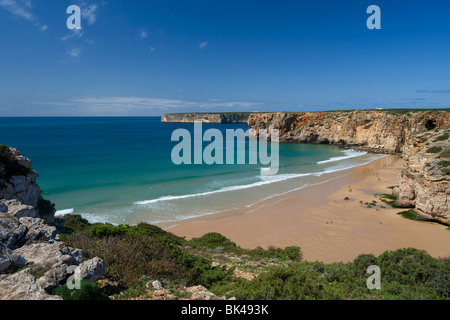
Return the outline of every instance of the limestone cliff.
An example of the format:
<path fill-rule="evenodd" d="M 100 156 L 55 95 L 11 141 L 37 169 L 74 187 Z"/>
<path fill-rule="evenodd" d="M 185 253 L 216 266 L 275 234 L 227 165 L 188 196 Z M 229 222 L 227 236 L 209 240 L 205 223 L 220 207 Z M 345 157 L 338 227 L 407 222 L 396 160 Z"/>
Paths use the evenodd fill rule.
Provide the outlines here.
<path fill-rule="evenodd" d="M 398 177 L 397 186 L 393 191 L 393 195 L 397 198 L 396 203 L 403 206 L 415 207 L 416 212 L 425 216 L 445 223 L 450 224 L 450 155 L 450 130 L 449 127 L 425 132 L 410 136 L 403 149 L 404 164 Z"/>
<path fill-rule="evenodd" d="M 255 113 L 251 114 L 248 121 L 249 127 L 255 131 L 257 136 L 260 129 L 279 129 L 280 142 L 329 144 L 369 151 L 377 153 L 400 153 L 409 135 L 413 133 L 437 128 L 450 125 L 449 112 L 444 110 L 423 111 L 375 110 L 365 111 L 344 111 L 288 113 L 281 112 L 275 113 Z"/>
<path fill-rule="evenodd" d="M 397 185 L 393 192 L 398 205 L 408 207 L 414 207 L 418 213 L 435 220 L 450 224 L 450 188 L 449 184 L 450 146 L 449 138 L 450 114 L 448 110 L 397 110 L 330 112 L 280 113 L 253 113 L 249 119 L 249 127 L 254 130 L 253 136 L 258 135 L 261 129 L 278 129 L 281 142 L 328 144 L 380 153 L 402 153 L 405 160 Z"/>
<path fill-rule="evenodd" d="M 0 144 L 0 300 L 61 300 L 61 298 L 50 294 L 53 289 L 66 282 L 70 276 L 69 267 L 75 266 L 75 278 L 85 279 L 95 281 L 105 270 L 105 263 L 97 258 L 83 262 L 84 254 L 82 250 L 66 247 L 63 242 L 57 241 L 58 228 L 62 227 L 63 222 L 54 218 L 54 208 L 41 197 L 41 190 L 36 181 L 38 173 L 31 168 L 31 161 L 23 156 L 15 149 Z M 22 272 L 17 270 L 23 268 Z"/>
<path fill-rule="evenodd" d="M 247 123 L 250 113 L 246 112 L 236 113 L 182 113 L 166 114 L 162 115 L 161 120 L 164 123 L 191 123 L 195 122 L 210 123 Z"/>

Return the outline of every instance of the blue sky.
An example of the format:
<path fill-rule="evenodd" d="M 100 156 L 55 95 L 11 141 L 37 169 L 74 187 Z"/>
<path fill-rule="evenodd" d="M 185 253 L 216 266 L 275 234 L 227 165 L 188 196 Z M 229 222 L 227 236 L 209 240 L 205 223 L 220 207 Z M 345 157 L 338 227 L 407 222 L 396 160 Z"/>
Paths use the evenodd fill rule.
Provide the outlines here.
<path fill-rule="evenodd" d="M 369 108 L 450 108 L 450 0 L 421 1 L 405 0 L 335 0 L 259 1 L 239 0 L 180 1 L 58 0 L 0 0 L 0 116 L 155 116 L 168 112 L 271 111 L 308 111 Z M 66 29 L 67 7 L 72 4 L 80 6 L 82 30 L 76 31 Z M 381 7 L 381 30 L 369 30 L 366 25 L 368 6 L 373 4 Z"/>

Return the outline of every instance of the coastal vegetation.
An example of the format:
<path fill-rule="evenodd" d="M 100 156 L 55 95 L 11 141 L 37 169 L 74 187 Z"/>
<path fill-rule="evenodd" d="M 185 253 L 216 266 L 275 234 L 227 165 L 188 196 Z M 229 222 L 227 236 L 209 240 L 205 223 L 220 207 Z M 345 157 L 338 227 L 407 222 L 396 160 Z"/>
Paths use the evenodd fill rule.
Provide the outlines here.
<path fill-rule="evenodd" d="M 66 244 L 82 249 L 87 257 L 99 257 L 106 262 L 105 279 L 118 284 L 113 299 L 134 299 L 145 295 L 148 281 L 158 279 L 178 298 L 188 298 L 181 293 L 183 287 L 190 285 L 202 285 L 218 296 L 233 297 L 242 300 L 357 299 L 450 299 L 450 259 L 435 259 L 423 251 L 411 248 L 387 251 L 377 257 L 371 254 L 362 254 L 353 261 L 346 263 L 326 263 L 304 261 L 299 247 L 242 249 L 229 239 L 217 233 L 208 233 L 201 237 L 188 240 L 178 237 L 152 225 L 142 224 L 135 226 L 124 225 L 116 226 L 108 224 L 91 224 L 86 220 L 76 215 L 66 215 L 65 233 L 59 236 Z M 99 286 L 84 283 L 85 290 L 78 297 L 64 286 L 57 289 L 59 294 L 66 299 L 101 299 L 106 298 Z M 381 290 L 368 290 L 366 283 L 369 276 L 366 271 L 370 265 L 378 265 L 382 272 Z"/>
<path fill-rule="evenodd" d="M 404 211 L 397 213 L 399 215 L 403 217 L 411 220 L 422 221 L 432 221 L 432 220 L 421 216 L 417 214 L 414 210 L 410 209 L 411 210 Z"/>
<path fill-rule="evenodd" d="M 394 195 L 390 194 L 378 194 L 377 196 L 385 203 L 391 207 L 394 208 L 411 208 L 412 206 L 405 205 L 401 205 L 396 202 L 396 198 L 397 199 Z"/>

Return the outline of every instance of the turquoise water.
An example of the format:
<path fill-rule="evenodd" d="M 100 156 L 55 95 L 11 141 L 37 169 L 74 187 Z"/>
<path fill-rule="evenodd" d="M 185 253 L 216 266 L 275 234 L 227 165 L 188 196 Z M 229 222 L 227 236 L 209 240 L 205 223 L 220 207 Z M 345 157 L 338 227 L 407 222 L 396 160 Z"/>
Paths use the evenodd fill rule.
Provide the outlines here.
<path fill-rule="evenodd" d="M 80 214 L 92 222 L 101 221 L 115 224 L 147 222 L 152 223 L 179 220 L 252 205 L 265 199 L 326 180 L 329 173 L 364 164 L 376 159 L 381 156 L 348 150 L 342 150 L 335 146 L 317 145 L 280 144 L 280 169 L 276 176 L 261 176 L 260 165 L 176 165 L 172 163 L 171 156 L 172 149 L 178 142 L 171 142 L 172 131 L 183 128 L 193 132 L 193 124 L 163 124 L 159 117 L 138 117 L 134 118 L 0 118 L 0 144 L 5 144 L 16 148 L 32 160 L 34 169 L 40 173 L 39 183 L 44 197 L 55 203 L 59 214 L 72 213 Z M 217 128 L 223 132 L 227 129 L 249 129 L 245 124 L 204 124 L 203 129 Z"/>

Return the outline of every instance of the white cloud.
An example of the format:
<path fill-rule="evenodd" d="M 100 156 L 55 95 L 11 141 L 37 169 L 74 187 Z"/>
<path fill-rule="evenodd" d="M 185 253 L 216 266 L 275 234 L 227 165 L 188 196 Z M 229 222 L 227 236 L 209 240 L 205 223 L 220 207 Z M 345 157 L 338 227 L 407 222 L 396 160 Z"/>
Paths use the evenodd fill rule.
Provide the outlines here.
<path fill-rule="evenodd" d="M 242 101 L 192 101 L 177 99 L 171 99 L 144 97 L 136 97 L 132 96 L 128 97 L 112 96 L 100 96 L 98 97 L 82 97 L 74 98 L 69 101 L 58 103 L 59 102 L 46 103 L 38 102 L 34 104 L 58 107 L 58 110 L 64 110 L 73 114 L 98 115 L 107 115 L 112 114 L 121 115 L 144 114 L 147 112 L 152 112 L 163 111 L 173 109 L 212 109 L 221 108 L 245 110 L 256 107 L 261 105 L 254 102 Z"/>
<path fill-rule="evenodd" d="M 154 47 L 150 47 L 149 50 L 152 54 L 155 50 L 155 48 Z"/>
<path fill-rule="evenodd" d="M 83 1 L 81 8 L 81 13 L 82 19 L 87 19 L 88 24 L 91 25 L 92 25 L 96 22 L 97 18 L 97 13 L 98 5 L 94 4 L 88 4 L 84 2 Z"/>
<path fill-rule="evenodd" d="M 31 0 L 0 0 L 0 8 L 2 7 L 11 13 L 16 16 L 24 19 L 31 22 L 34 22 L 34 25 L 41 31 L 45 31 L 49 28 L 48 25 L 42 25 L 37 20 L 34 15 L 32 11 L 33 5 Z"/>
<path fill-rule="evenodd" d="M 201 49 L 205 48 L 208 44 L 208 42 L 204 42 L 200 44 L 199 45 L 200 50 Z"/>
<path fill-rule="evenodd" d="M 32 8 L 31 2 L 27 0 L 0 0 L 0 7 L 2 7 L 9 11 L 11 13 L 15 15 L 30 21 L 34 21 L 34 17 L 31 11 L 31 6 Z"/>
<path fill-rule="evenodd" d="M 148 37 L 148 33 L 145 29 L 141 29 L 141 30 L 137 38 L 137 40 L 142 40 L 147 38 Z"/>
<path fill-rule="evenodd" d="M 66 41 L 74 38 L 78 39 L 82 37 L 83 35 L 83 34 L 82 30 L 76 29 L 74 29 L 69 31 L 69 34 L 68 34 L 59 39 L 62 41 Z"/>
<path fill-rule="evenodd" d="M 66 53 L 73 58 L 77 58 L 76 59 L 80 57 L 81 53 L 81 49 L 79 48 L 73 48 L 71 49 Z"/>

